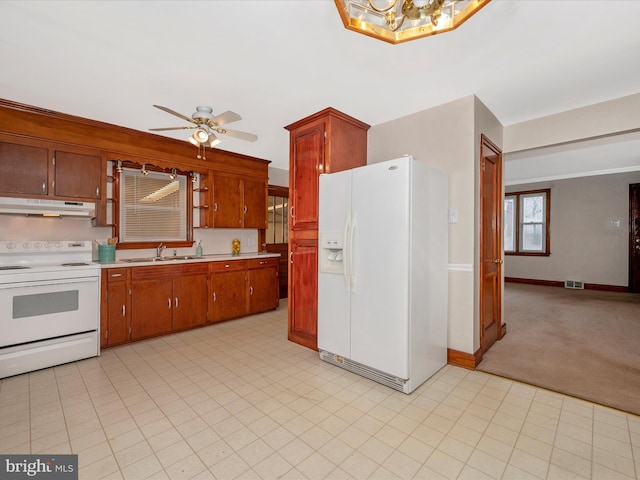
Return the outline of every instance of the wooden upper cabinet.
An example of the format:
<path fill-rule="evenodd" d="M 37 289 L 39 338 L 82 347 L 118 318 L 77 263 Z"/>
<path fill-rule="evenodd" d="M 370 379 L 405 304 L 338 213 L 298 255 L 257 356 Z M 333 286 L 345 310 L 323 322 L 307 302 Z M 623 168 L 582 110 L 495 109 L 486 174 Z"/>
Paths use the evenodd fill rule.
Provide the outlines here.
<path fill-rule="evenodd" d="M 220 228 L 258 228 L 263 230 L 266 226 L 267 181 L 263 179 L 233 175 L 218 174 L 214 173 L 213 178 L 213 226 Z"/>
<path fill-rule="evenodd" d="M 75 151 L 55 150 L 56 144 L 30 139 L 16 139 L 16 143 L 4 140 L 7 136 L 0 136 L 0 166 L 2 173 L 0 180 L 0 194 L 14 194 L 22 196 L 35 197 L 42 196 L 79 199 L 89 201 L 99 201 L 103 195 L 103 183 L 106 184 L 106 162 L 100 154 L 91 154 L 89 149 L 79 149 Z"/>
<path fill-rule="evenodd" d="M 325 122 L 321 121 L 306 129 L 302 129 L 292 133 L 292 147 L 295 160 L 290 167 L 290 184 L 291 188 L 290 207 L 291 227 L 297 230 L 302 229 L 317 228 L 318 220 L 318 176 L 324 169 L 324 142 Z"/>
<path fill-rule="evenodd" d="M 323 173 L 332 173 L 365 165 L 367 158 L 367 135 L 368 125 L 332 108 L 328 108 L 286 127 L 290 132 L 290 228 L 295 231 L 302 230 L 317 229 L 318 219 L 318 189 L 319 175 Z"/>
<path fill-rule="evenodd" d="M 48 195 L 48 149 L 36 146 L 24 145 L 0 141 L 0 174 L 0 192 L 4 194 Z"/>
<path fill-rule="evenodd" d="M 213 176 L 213 226 L 220 228 L 242 228 L 242 211 L 243 207 L 242 188 L 241 178 L 239 176 L 215 174 Z"/>
<path fill-rule="evenodd" d="M 268 185 L 266 180 L 260 179 L 253 179 L 248 177 L 243 179 L 243 228 L 252 228 L 263 229 L 267 228 L 267 207 Z"/>
<path fill-rule="evenodd" d="M 101 156 L 90 155 L 56 150 L 54 153 L 55 164 L 54 175 L 55 180 L 54 185 L 54 191 L 56 196 L 99 200 L 102 195 L 103 162 Z"/>

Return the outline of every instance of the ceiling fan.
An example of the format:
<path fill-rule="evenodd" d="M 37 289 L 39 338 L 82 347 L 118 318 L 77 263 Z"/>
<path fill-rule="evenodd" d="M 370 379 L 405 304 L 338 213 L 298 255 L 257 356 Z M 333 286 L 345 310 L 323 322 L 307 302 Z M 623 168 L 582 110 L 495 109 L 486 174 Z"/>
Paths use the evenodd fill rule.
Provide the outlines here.
<path fill-rule="evenodd" d="M 191 125 L 178 127 L 156 128 L 151 128 L 150 131 L 159 131 L 180 130 L 185 129 L 189 130 L 194 129 L 193 134 L 187 139 L 192 143 L 200 148 L 208 146 L 212 148 L 221 142 L 221 139 L 216 136 L 216 133 L 252 142 L 258 139 L 257 135 L 245 132 L 233 130 L 228 130 L 222 126 L 242 119 L 240 115 L 231 111 L 227 111 L 219 115 L 214 116 L 212 107 L 206 106 L 197 106 L 195 111 L 190 118 L 166 107 L 159 105 L 152 105 L 155 107 L 168 113 L 178 117 L 190 123 Z"/>

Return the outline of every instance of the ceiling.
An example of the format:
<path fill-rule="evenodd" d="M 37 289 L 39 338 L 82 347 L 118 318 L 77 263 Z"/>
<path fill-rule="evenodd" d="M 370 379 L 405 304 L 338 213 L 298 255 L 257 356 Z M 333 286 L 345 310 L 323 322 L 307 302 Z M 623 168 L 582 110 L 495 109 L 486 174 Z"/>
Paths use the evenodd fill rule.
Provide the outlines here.
<path fill-rule="evenodd" d="M 272 161 L 275 168 L 288 168 L 288 133 L 283 127 L 330 105 L 371 125 L 375 125 L 466 96 L 474 94 L 506 125 L 640 92 L 640 66 L 639 1 L 493 0 L 457 30 L 394 46 L 344 29 L 332 0 L 98 1 L 4 1 L 0 2 L 0 98 L 145 131 L 150 128 L 181 126 L 183 121 L 151 106 L 156 103 L 190 116 L 198 105 L 210 105 L 216 114 L 231 109 L 244 118 L 228 127 L 258 134 L 255 144 L 225 137 L 219 148 Z M 166 132 L 172 138 L 186 139 L 186 131 Z"/>

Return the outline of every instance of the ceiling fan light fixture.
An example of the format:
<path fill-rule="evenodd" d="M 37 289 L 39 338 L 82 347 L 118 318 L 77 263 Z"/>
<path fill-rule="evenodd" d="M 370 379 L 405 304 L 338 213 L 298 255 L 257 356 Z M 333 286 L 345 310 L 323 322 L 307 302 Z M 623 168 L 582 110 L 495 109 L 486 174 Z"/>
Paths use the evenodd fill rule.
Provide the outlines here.
<path fill-rule="evenodd" d="M 194 135 L 193 135 L 188 138 L 188 141 L 194 145 L 194 146 L 198 146 L 200 145 L 196 138 L 195 139 Z"/>
<path fill-rule="evenodd" d="M 212 148 L 221 143 L 222 140 L 215 135 L 216 134 L 211 133 L 209 136 L 209 144 L 210 148 Z"/>
<path fill-rule="evenodd" d="M 199 127 L 194 131 L 193 138 L 199 143 L 204 143 L 208 142 L 209 138 L 209 133 L 203 128 Z"/>

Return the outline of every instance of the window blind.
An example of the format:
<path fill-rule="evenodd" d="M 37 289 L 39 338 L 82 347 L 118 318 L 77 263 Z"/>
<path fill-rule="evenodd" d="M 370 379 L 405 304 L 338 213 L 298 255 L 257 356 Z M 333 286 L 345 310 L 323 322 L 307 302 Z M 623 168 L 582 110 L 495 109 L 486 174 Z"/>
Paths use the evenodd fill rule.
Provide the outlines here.
<path fill-rule="evenodd" d="M 187 221 L 186 208 L 186 175 L 177 175 L 176 179 L 171 179 L 166 173 L 150 172 L 146 175 L 142 175 L 140 171 L 135 169 L 123 169 L 120 179 L 120 236 L 122 242 L 170 241 L 186 240 L 187 235 L 186 228 Z"/>

